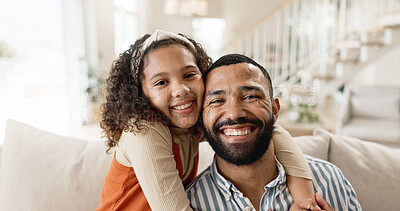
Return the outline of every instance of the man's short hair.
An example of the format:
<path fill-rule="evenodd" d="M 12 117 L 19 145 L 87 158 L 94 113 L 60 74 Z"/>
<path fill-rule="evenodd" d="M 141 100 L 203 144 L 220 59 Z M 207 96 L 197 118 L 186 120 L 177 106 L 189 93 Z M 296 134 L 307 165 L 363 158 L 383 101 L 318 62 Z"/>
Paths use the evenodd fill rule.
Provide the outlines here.
<path fill-rule="evenodd" d="M 269 74 L 265 68 L 252 59 L 244 55 L 238 54 L 228 54 L 221 57 L 210 66 L 207 70 L 204 76 L 204 80 L 205 80 L 209 72 L 216 68 L 223 66 L 226 66 L 234 64 L 243 63 L 247 63 L 252 64 L 258 67 L 261 71 L 268 81 L 269 85 L 269 94 L 272 101 L 273 97 L 273 91 L 272 82 L 270 77 Z"/>

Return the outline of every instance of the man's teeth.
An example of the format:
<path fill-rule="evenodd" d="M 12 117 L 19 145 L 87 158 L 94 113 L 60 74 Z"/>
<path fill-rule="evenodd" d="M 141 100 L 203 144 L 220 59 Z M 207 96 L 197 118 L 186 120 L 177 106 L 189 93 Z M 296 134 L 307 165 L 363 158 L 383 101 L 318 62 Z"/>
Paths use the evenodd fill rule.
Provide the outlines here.
<path fill-rule="evenodd" d="M 251 131 L 251 129 L 241 130 L 230 129 L 226 129 L 225 131 L 224 129 L 224 134 L 228 136 L 239 136 L 248 135 Z"/>
<path fill-rule="evenodd" d="M 190 102 L 190 103 L 183 105 L 178 106 L 174 106 L 173 109 L 180 110 L 186 109 L 187 108 L 191 106 L 193 102 Z"/>

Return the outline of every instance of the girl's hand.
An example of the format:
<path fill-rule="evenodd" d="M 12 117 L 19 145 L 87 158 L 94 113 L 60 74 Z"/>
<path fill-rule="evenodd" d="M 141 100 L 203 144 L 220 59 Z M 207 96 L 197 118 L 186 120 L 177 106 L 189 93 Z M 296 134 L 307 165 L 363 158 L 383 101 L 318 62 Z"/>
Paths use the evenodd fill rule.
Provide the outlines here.
<path fill-rule="evenodd" d="M 314 202 L 311 198 L 309 198 L 298 202 L 296 202 L 290 207 L 289 211 L 306 211 L 304 210 L 311 211 L 321 211 L 321 208 L 316 204 Z"/>
<path fill-rule="evenodd" d="M 325 201 L 319 193 L 316 193 L 316 200 L 318 204 L 323 210 L 330 211 L 335 211 L 333 207 L 327 202 Z"/>

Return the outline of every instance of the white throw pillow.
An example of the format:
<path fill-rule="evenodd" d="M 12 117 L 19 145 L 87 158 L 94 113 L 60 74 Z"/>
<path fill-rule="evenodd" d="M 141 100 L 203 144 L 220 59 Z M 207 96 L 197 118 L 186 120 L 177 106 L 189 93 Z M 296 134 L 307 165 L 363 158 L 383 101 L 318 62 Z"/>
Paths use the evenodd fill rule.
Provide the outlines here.
<path fill-rule="evenodd" d="M 400 186 L 400 149 L 392 149 L 379 144 L 365 141 L 345 136 L 333 135 L 331 133 L 330 161 L 341 169 L 345 176 L 351 183 L 356 192 L 359 201 L 362 207 L 367 210 L 399 210 Z"/>
<path fill-rule="evenodd" d="M 208 167 L 212 163 L 215 152 L 214 151 L 207 141 L 202 141 L 204 142 L 200 142 L 199 147 L 199 158 L 198 171 L 197 173 L 199 174 Z"/>
<path fill-rule="evenodd" d="M 2 188 L 0 191 L 0 209 L 5 210 L 55 210 L 59 211 L 82 210 L 94 210 L 98 205 L 105 176 L 113 156 L 105 153 L 104 141 L 93 142 L 89 142 L 67 137 L 55 135 L 9 119 L 7 125 L 5 139 L 2 151 L 1 168 Z"/>
<path fill-rule="evenodd" d="M 304 154 L 306 154 L 328 161 L 328 156 L 330 140 L 329 136 L 328 135 L 326 135 L 330 133 L 322 129 L 316 128 L 313 132 L 313 136 L 304 136 L 294 137 L 293 139 L 295 142 L 300 148 Z"/>
<path fill-rule="evenodd" d="M 359 97 L 355 96 L 351 98 L 351 108 L 352 116 L 357 117 L 363 117 L 378 118 L 398 120 L 400 119 L 400 100 L 399 96 L 396 95 L 392 96 L 372 96 L 368 97 L 368 96 Z"/>

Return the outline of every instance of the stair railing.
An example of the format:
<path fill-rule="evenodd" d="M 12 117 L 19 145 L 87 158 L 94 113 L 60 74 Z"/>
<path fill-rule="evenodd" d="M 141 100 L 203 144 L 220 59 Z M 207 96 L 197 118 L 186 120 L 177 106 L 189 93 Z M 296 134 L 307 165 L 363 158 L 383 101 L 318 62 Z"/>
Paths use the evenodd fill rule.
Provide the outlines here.
<path fill-rule="evenodd" d="M 372 33 L 376 29 L 394 24 L 386 20 L 387 23 L 382 23 L 384 15 L 400 10 L 400 2 L 395 0 L 290 0 L 285 2 L 274 12 L 254 26 L 243 35 L 222 49 L 222 53 L 235 52 L 242 53 L 254 59 L 264 66 L 270 73 L 275 89 L 275 95 L 280 96 L 285 101 L 290 101 L 294 95 L 302 96 L 300 100 L 311 102 L 307 95 L 315 99 L 315 94 L 321 91 L 329 81 L 343 75 L 337 67 L 339 62 L 357 63 L 360 56 L 360 49 L 362 45 L 372 45 L 377 43 L 363 43 L 363 37 Z M 351 59 L 349 48 L 357 49 Z M 335 90 L 324 90 L 324 94 Z"/>

